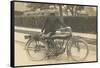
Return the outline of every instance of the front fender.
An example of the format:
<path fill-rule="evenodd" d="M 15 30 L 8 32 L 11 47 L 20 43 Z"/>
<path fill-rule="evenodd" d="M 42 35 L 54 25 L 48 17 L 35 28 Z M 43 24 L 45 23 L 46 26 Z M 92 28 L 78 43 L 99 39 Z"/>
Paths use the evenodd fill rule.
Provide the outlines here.
<path fill-rule="evenodd" d="M 76 42 L 80 40 L 82 37 L 78 36 L 72 36 L 71 40 L 73 41 L 71 42 Z"/>

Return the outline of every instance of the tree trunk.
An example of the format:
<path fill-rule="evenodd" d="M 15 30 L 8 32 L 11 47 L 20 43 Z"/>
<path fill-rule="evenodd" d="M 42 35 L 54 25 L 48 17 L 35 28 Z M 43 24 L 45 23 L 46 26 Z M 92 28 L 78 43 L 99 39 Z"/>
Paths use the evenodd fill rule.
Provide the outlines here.
<path fill-rule="evenodd" d="M 77 6 L 75 6 L 73 12 L 74 12 L 74 16 L 77 16 Z"/>
<path fill-rule="evenodd" d="M 59 8 L 60 16 L 63 16 L 62 9 L 62 5 L 59 5 Z"/>
<path fill-rule="evenodd" d="M 60 19 L 61 23 L 64 24 L 63 13 L 62 9 L 62 5 L 59 5 L 59 7 Z"/>

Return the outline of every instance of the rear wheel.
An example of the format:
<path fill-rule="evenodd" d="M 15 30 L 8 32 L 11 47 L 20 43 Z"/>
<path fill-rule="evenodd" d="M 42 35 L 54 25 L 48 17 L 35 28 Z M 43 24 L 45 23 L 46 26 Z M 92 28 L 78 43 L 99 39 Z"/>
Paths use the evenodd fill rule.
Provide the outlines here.
<path fill-rule="evenodd" d="M 47 53 L 46 49 L 47 51 L 46 46 L 43 42 L 39 41 L 32 40 L 28 41 L 28 42 L 26 46 L 27 53 L 31 60 L 37 60 L 35 61 L 42 60 L 46 57 L 46 51 Z"/>

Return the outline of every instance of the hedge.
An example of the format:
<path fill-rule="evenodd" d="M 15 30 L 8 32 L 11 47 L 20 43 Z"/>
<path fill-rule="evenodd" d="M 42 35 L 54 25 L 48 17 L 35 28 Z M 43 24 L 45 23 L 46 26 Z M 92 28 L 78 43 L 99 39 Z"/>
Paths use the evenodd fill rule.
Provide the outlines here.
<path fill-rule="evenodd" d="M 71 26 L 73 31 L 76 32 L 90 33 L 96 33 L 97 23 L 96 16 L 74 16 L 76 17 L 72 16 L 66 16 L 62 17 L 64 18 L 64 23 L 67 25 Z M 15 18 L 15 25 L 18 26 L 32 28 L 42 28 L 43 25 L 47 17 L 45 16 L 36 16 L 38 17 L 34 16 L 36 17 L 32 16 L 19 16 L 21 17 L 17 16 Z"/>

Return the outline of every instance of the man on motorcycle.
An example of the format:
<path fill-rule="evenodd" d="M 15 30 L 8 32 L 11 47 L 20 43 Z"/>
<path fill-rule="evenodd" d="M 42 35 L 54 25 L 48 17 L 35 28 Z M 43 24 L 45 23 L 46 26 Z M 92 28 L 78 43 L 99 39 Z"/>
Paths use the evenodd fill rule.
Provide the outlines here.
<path fill-rule="evenodd" d="M 51 12 L 49 16 L 47 18 L 45 22 L 41 31 L 42 33 L 44 30 L 44 34 L 48 34 L 48 32 L 50 36 L 54 35 L 56 31 L 59 26 L 66 26 L 62 20 L 61 22 L 61 19 L 54 15 L 56 14 L 53 12 Z"/>
<path fill-rule="evenodd" d="M 54 12 L 51 12 L 49 16 L 47 18 L 45 22 L 41 31 L 42 32 L 48 37 L 50 38 L 51 36 L 55 34 L 57 29 L 58 29 L 59 26 L 66 26 L 62 20 L 61 22 L 61 18 L 57 17 Z M 52 44 L 51 48 L 53 46 Z M 49 45 L 49 40 L 48 43 Z"/>

